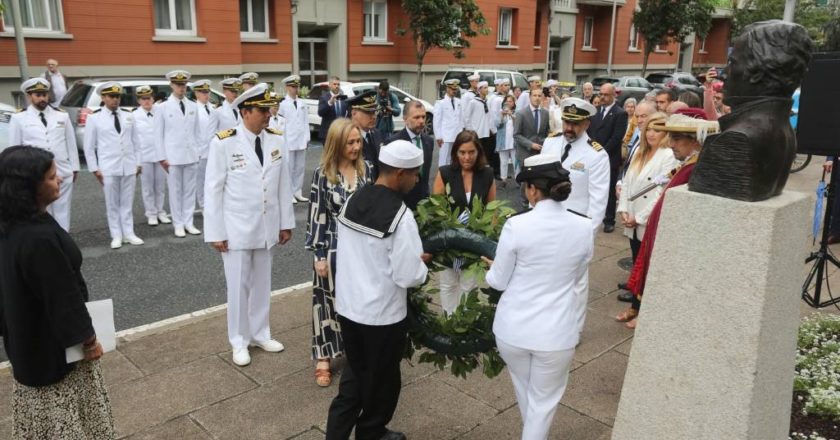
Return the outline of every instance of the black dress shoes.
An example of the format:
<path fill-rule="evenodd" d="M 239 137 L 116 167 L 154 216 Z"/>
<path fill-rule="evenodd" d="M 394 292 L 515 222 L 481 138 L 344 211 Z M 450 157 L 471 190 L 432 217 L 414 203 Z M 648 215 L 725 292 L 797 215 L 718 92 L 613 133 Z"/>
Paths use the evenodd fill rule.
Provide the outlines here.
<path fill-rule="evenodd" d="M 631 292 L 627 291 L 620 293 L 617 297 L 618 300 L 622 302 L 631 302 L 634 297 L 634 296 Z"/>
<path fill-rule="evenodd" d="M 614 232 L 615 228 L 616 227 L 612 224 L 604 224 L 603 231 L 606 233 L 610 233 Z"/>
<path fill-rule="evenodd" d="M 626 282 L 622 282 L 617 284 L 618 289 L 627 290 L 629 290 Z"/>
<path fill-rule="evenodd" d="M 388 430 L 387 431 L 380 439 L 381 440 L 407 440 L 406 436 L 401 432 L 400 432 Z"/>

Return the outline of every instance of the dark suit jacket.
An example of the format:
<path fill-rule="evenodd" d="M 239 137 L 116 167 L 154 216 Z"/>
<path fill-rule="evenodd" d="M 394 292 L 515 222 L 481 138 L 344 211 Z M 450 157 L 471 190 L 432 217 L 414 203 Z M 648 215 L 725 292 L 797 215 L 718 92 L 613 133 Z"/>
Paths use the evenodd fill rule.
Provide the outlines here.
<path fill-rule="evenodd" d="M 598 108 L 598 112 L 595 116 L 591 118 L 591 123 L 587 132 L 592 139 L 601 144 L 608 154 L 610 159 L 610 164 L 612 168 L 619 168 L 621 165 L 621 144 L 627 129 L 627 113 L 616 102 L 611 109 L 601 119 L 601 107 Z"/>
<path fill-rule="evenodd" d="M 335 107 L 328 104 L 332 92 L 326 91 L 328 92 L 323 93 L 319 99 L 318 111 L 318 115 L 322 118 L 320 127 L 319 128 L 319 137 L 322 141 L 325 140 L 330 124 L 339 117 L 346 117 L 347 113 L 347 107 L 346 100 L 340 101 L 341 111 L 342 114 L 338 115 L 336 114 Z"/>
<path fill-rule="evenodd" d="M 514 121 L 514 143 L 516 154 L 516 158 L 521 161 L 528 157 L 538 153 L 538 152 L 531 149 L 532 143 L 543 144 L 548 134 L 549 124 L 549 116 L 548 111 L 542 108 L 539 109 L 540 121 L 540 125 L 539 130 L 536 130 L 534 116 L 529 106 L 516 111 Z"/>
<path fill-rule="evenodd" d="M 362 151 L 364 159 L 372 165 L 372 180 L 375 181 L 378 176 L 378 158 L 380 147 L 385 143 L 379 131 L 374 128 L 369 132 L 373 140 L 372 144 L 368 142 L 366 135 L 363 135 L 363 149 Z"/>
<path fill-rule="evenodd" d="M 404 197 L 404 201 L 409 208 L 413 210 L 421 200 L 427 198 L 430 192 L 429 187 L 429 178 L 431 169 L 432 157 L 434 149 L 434 142 L 433 138 L 421 132 L 421 140 L 423 147 L 424 162 L 421 168 L 421 173 L 418 184 L 408 193 Z M 386 144 L 396 140 L 400 140 L 412 141 L 406 127 L 389 138 Z"/>

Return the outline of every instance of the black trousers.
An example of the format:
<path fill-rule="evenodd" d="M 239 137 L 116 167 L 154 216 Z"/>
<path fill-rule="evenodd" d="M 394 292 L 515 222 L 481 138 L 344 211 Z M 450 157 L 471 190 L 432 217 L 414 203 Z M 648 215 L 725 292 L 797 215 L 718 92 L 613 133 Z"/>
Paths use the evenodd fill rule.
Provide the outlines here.
<path fill-rule="evenodd" d="M 610 179 L 608 201 L 603 224 L 615 225 L 615 221 L 617 200 L 615 188 L 621 168 L 617 167 L 615 168 L 611 167 L 610 172 Z"/>
<path fill-rule="evenodd" d="M 383 326 L 373 326 L 360 324 L 339 316 L 345 348 L 347 362 L 342 372 L 338 393 L 331 403 L 328 416 L 326 440 L 343 440 L 348 439 L 355 425 L 355 438 L 359 440 L 378 439 L 386 433 L 386 426 L 392 418 L 398 402 L 401 386 L 400 362 L 404 353 L 407 334 L 407 319 L 395 324 Z"/>
<path fill-rule="evenodd" d="M 495 135 L 491 134 L 491 136 L 486 138 L 481 138 L 480 140 L 483 151 L 488 164 L 493 168 L 495 178 L 498 179 L 500 178 L 500 160 L 498 155 L 495 151 L 496 145 L 496 139 Z"/>

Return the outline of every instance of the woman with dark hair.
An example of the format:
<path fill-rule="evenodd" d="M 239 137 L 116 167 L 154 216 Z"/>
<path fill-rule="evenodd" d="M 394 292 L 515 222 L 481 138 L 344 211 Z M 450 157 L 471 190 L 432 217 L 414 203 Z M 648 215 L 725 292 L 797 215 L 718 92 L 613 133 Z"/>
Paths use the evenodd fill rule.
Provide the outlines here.
<path fill-rule="evenodd" d="M 98 360 L 104 352 L 97 340 L 85 303 L 88 299 L 86 284 L 80 272 L 82 254 L 71 238 L 46 211 L 46 207 L 58 198 L 61 178 L 57 176 L 52 154 L 44 150 L 26 146 L 13 146 L 0 153 L 0 329 L 13 372 L 13 439 L 115 439 L 110 405 Z M 83 344 L 84 360 L 67 364 L 65 349 Z"/>
<path fill-rule="evenodd" d="M 527 158 L 516 181 L 524 185 L 526 197 L 533 209 L 509 218 L 504 225 L 497 248 L 495 261 L 483 258 L 491 266 L 485 278 L 490 286 L 503 292 L 496 311 L 493 328 L 498 349 L 510 372 L 523 422 L 522 439 L 546 439 L 558 404 L 564 393 L 579 334 L 576 300 L 576 286 L 587 274 L 587 268 L 593 254 L 594 243 L 592 223 L 587 217 L 567 210 L 562 202 L 567 199 L 571 191 L 569 172 L 563 168 L 559 157 L 549 154 L 541 154 Z"/>
<path fill-rule="evenodd" d="M 445 194 L 450 200 L 452 207 L 460 210 L 459 220 L 463 223 L 468 222 L 470 209 L 473 205 L 473 200 L 478 199 L 485 205 L 496 199 L 496 189 L 493 169 L 488 166 L 477 134 L 470 130 L 464 130 L 456 137 L 451 150 L 451 164 L 440 167 L 433 185 L 432 194 Z M 471 278 L 462 278 L 457 260 L 453 268 L 444 269 L 439 275 L 441 305 L 446 313 L 453 313 L 459 304 L 461 296 L 476 286 L 475 280 Z"/>

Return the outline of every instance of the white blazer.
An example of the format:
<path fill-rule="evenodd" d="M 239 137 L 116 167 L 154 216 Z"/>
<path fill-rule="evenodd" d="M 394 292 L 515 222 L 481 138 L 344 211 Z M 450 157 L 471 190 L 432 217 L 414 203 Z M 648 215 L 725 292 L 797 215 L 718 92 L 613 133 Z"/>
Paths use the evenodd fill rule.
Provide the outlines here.
<path fill-rule="evenodd" d="M 661 185 L 642 196 L 631 202 L 629 198 L 637 193 L 643 188 L 652 182 L 654 178 L 666 174 L 680 163 L 674 156 L 671 148 L 659 148 L 649 162 L 639 170 L 634 169 L 631 164 L 628 168 L 622 181 L 622 188 L 616 212 L 628 212 L 634 216 L 638 225 L 635 229 L 637 239 L 641 241 L 644 236 L 647 222 L 654 205 L 664 190 L 665 185 Z M 633 237 L 634 228 L 624 228 L 624 235 L 629 238 Z"/>
<path fill-rule="evenodd" d="M 308 111 L 307 106 L 303 100 L 299 97 L 294 100 L 287 97 L 280 103 L 278 113 L 286 119 L 285 130 L 285 134 L 286 148 L 291 151 L 306 149 L 310 138 L 310 132 L 308 118 Z M 294 106 L 297 101 L 297 107 Z"/>
<path fill-rule="evenodd" d="M 442 139 L 443 142 L 454 142 L 456 137 L 465 128 L 462 106 L 462 101 L 458 98 L 452 98 L 446 96 L 436 102 L 433 112 L 433 130 L 436 139 Z M 453 103 L 454 99 L 454 110 L 452 107 Z"/>
<path fill-rule="evenodd" d="M 288 167 L 282 165 L 283 136 L 266 130 L 259 134 L 264 161 L 262 167 L 255 152 L 255 136 L 240 124 L 237 128 L 217 134 L 210 145 L 205 181 L 204 230 L 206 242 L 228 241 L 228 248 L 234 250 L 263 249 L 271 248 L 278 242 L 280 230 L 294 229 L 295 224 L 290 179 Z"/>
<path fill-rule="evenodd" d="M 237 108 L 232 107 L 230 103 L 225 99 L 220 106 L 215 111 L 218 122 L 217 130 L 220 131 L 234 128 L 239 125 L 240 119 L 241 117 Z"/>
<path fill-rule="evenodd" d="M 135 144 L 136 151 L 138 155 L 138 159 L 140 163 L 159 162 L 160 158 L 157 156 L 156 137 L 154 129 L 154 108 L 148 112 L 141 107 L 137 107 L 133 112 L 135 124 L 135 129 L 139 138 L 139 143 Z M 153 116 L 147 116 L 150 112 Z"/>
<path fill-rule="evenodd" d="M 116 114 L 120 121 L 120 133 L 116 131 L 113 113 L 105 107 L 101 107 L 93 112 L 88 118 L 85 126 L 84 149 L 87 164 L 90 172 L 100 171 L 104 176 L 128 176 L 135 175 L 140 162 L 136 146 L 141 142 L 135 126 L 134 116 L 132 112 L 117 108 Z"/>
<path fill-rule="evenodd" d="M 218 128 L 218 115 L 211 103 L 203 104 L 196 102 L 200 136 L 198 142 L 199 159 L 206 159 L 208 155 L 208 148 L 217 131 L 221 131 Z"/>
<path fill-rule="evenodd" d="M 496 337 L 508 344 L 522 349 L 540 351 L 555 351 L 575 348 L 579 339 L 576 299 L 576 287 L 587 275 L 588 264 L 592 257 L 594 246 L 594 232 L 590 220 L 583 216 L 569 212 L 561 202 L 544 200 L 537 203 L 533 210 L 509 218 L 503 228 L 497 248 L 495 261 L 486 275 L 486 281 L 492 288 L 503 291 L 492 326 Z"/>
<path fill-rule="evenodd" d="M 155 108 L 154 117 L 155 132 L 157 139 L 158 157 L 162 160 L 167 160 L 170 165 L 189 165 L 199 161 L 199 146 L 197 140 L 201 138 L 197 114 L 197 108 L 196 103 L 185 98 L 183 100 L 185 112 L 181 112 L 179 101 L 173 94 L 168 99 Z"/>
<path fill-rule="evenodd" d="M 80 165 L 74 129 L 67 113 L 49 106 L 44 111 L 47 126 L 45 127 L 40 119 L 39 110 L 31 105 L 26 110 L 12 115 L 9 126 L 9 146 L 22 145 L 35 146 L 51 152 L 54 156 L 58 175 L 65 178 L 80 170 Z"/>

